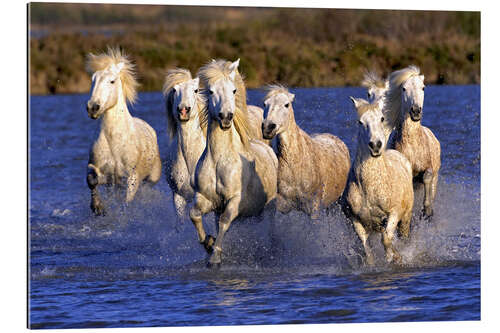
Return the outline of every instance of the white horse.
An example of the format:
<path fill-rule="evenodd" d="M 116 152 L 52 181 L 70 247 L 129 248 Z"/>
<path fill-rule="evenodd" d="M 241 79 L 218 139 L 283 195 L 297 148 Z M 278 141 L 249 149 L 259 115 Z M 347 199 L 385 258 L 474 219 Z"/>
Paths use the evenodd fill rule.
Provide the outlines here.
<path fill-rule="evenodd" d="M 199 70 L 199 76 L 207 98 L 209 119 L 207 142 L 207 147 L 198 164 L 195 181 L 196 185 L 195 204 L 190 211 L 190 217 L 197 230 L 199 241 L 211 255 L 208 264 L 220 264 L 224 234 L 229 229 L 231 222 L 239 216 L 247 216 L 258 215 L 263 209 L 276 195 L 278 161 L 271 147 L 258 140 L 253 140 L 248 133 L 248 115 L 243 106 L 242 94 L 244 87 L 243 81 L 237 69 L 239 61 L 231 62 L 223 60 L 213 60 Z M 220 215 L 218 223 L 218 234 L 216 240 L 211 236 L 207 236 L 203 227 L 202 216 L 212 211 Z"/>
<path fill-rule="evenodd" d="M 433 215 L 433 203 L 436 194 L 439 170 L 441 165 L 441 153 L 440 144 L 430 129 L 421 124 L 424 99 L 424 77 L 416 66 L 411 66 L 391 73 L 389 80 L 389 88 L 385 94 L 384 108 L 383 112 L 388 121 L 389 127 L 395 129 L 391 146 L 403 154 L 410 161 L 415 184 L 424 184 L 424 216 L 428 218 Z"/>
<path fill-rule="evenodd" d="M 361 86 L 367 88 L 367 93 L 369 102 L 372 103 L 374 102 L 379 103 L 382 108 L 385 103 L 385 94 L 389 87 L 389 79 L 383 79 L 374 71 L 367 71 L 364 75 L 363 82 L 362 80 Z"/>
<path fill-rule="evenodd" d="M 358 145 L 355 160 L 350 172 L 348 183 L 344 195 L 344 210 L 351 218 L 356 232 L 362 242 L 366 255 L 367 264 L 373 264 L 373 256 L 368 245 L 368 238 L 371 232 L 376 231 L 382 233 L 382 240 L 386 253 L 387 262 L 401 261 L 401 257 L 391 244 L 399 222 L 399 231 L 403 236 L 408 237 L 409 233 L 414 197 L 412 185 L 412 174 L 410 162 L 398 151 L 390 149 L 386 150 L 386 140 L 383 124 L 385 120 L 378 103 L 370 104 L 362 99 L 355 99 L 351 97 L 359 115 L 359 124 Z"/>
<path fill-rule="evenodd" d="M 184 217 L 186 204 L 194 198 L 194 190 L 192 186 L 197 163 L 205 148 L 206 144 L 207 123 L 206 102 L 200 90 L 198 77 L 193 79 L 189 70 L 178 68 L 167 71 L 163 91 L 166 101 L 167 125 L 167 133 L 173 144 L 170 150 L 167 176 L 167 180 L 173 193 L 173 200 L 178 218 Z"/>
<path fill-rule="evenodd" d="M 279 165 L 278 174 L 278 186 L 277 207 L 279 211 L 286 213 L 293 209 L 301 210 L 316 218 L 319 209 L 328 207 L 340 197 L 345 187 L 350 167 L 350 159 L 348 147 L 337 137 L 328 133 L 313 134 L 311 137 L 296 124 L 293 107 L 294 95 L 285 88 L 278 85 L 272 85 L 267 88 L 268 92 L 264 99 L 267 115 L 262 125 L 263 135 L 267 140 L 277 136 L 278 158 Z"/>
<path fill-rule="evenodd" d="M 156 133 L 147 123 L 140 119 L 131 116 L 127 107 L 127 101 L 131 103 L 135 101 L 137 84 L 133 65 L 129 60 L 120 50 L 108 48 L 108 53 L 96 55 L 89 54 L 87 66 L 89 71 L 93 73 L 92 77 L 93 87 L 91 97 L 87 104 L 87 111 L 90 118 L 95 119 L 102 117 L 100 131 L 90 151 L 87 173 L 87 182 L 91 192 L 91 209 L 97 215 L 104 215 L 104 207 L 96 187 L 102 184 L 113 184 L 126 185 L 126 203 L 130 202 L 134 197 L 140 184 L 144 180 L 155 184 L 161 177 L 161 163 Z"/>

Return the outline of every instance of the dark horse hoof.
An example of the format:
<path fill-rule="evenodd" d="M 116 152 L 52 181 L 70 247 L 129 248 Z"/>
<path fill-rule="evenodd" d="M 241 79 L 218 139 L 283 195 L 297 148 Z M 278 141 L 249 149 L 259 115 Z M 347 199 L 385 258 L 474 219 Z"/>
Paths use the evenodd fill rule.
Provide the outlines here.
<path fill-rule="evenodd" d="M 207 235 L 202 243 L 204 247 L 207 252 L 207 253 L 211 254 L 213 251 L 213 247 L 212 247 L 215 242 L 216 239 L 212 236 L 211 235 Z"/>
<path fill-rule="evenodd" d="M 105 216 L 106 214 L 106 212 L 103 205 L 102 204 L 99 204 L 95 205 L 91 205 L 91 209 L 93 212 L 95 216 Z"/>
<path fill-rule="evenodd" d="M 207 268 L 214 269 L 220 269 L 221 265 L 221 263 L 215 263 L 207 262 Z"/>

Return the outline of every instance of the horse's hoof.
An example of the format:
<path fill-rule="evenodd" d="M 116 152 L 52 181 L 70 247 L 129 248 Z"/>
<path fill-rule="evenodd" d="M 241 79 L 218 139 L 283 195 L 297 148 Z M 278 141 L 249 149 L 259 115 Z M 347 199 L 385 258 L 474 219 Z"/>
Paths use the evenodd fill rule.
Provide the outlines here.
<path fill-rule="evenodd" d="M 213 252 L 213 247 L 212 247 L 216 240 L 213 236 L 209 235 L 207 235 L 202 243 L 207 253 L 210 254 Z"/>
<path fill-rule="evenodd" d="M 213 251 L 212 255 L 210 257 L 208 264 L 212 266 L 216 266 L 221 264 L 221 256 L 220 251 Z"/>
<path fill-rule="evenodd" d="M 214 263 L 208 262 L 207 264 L 207 268 L 212 269 L 220 269 L 221 265 L 221 263 Z"/>
<path fill-rule="evenodd" d="M 99 203 L 95 205 L 91 204 L 91 209 L 95 216 L 105 216 L 106 214 L 106 212 L 103 205 Z"/>
<path fill-rule="evenodd" d="M 430 207 L 424 207 L 422 211 L 422 215 L 423 219 L 424 219 L 428 222 L 430 222 L 432 218 L 433 214 L 433 209 Z"/>

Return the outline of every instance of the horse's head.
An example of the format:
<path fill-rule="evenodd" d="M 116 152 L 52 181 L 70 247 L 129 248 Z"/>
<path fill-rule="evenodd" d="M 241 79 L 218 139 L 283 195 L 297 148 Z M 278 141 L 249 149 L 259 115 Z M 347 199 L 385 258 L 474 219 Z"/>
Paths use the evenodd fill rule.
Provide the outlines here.
<path fill-rule="evenodd" d="M 112 64 L 106 68 L 95 72 L 92 77 L 92 86 L 90 99 L 87 103 L 87 111 L 90 118 L 97 119 L 106 111 L 117 103 L 119 96 L 122 92 L 122 85 L 120 73 L 124 66 L 123 62 L 116 64 Z"/>
<path fill-rule="evenodd" d="M 199 79 L 197 76 L 196 78 L 174 85 L 172 93 L 173 104 L 172 107 L 172 112 L 177 113 L 177 119 L 182 122 L 190 120 L 191 111 L 197 108 L 197 95 L 199 92 Z"/>
<path fill-rule="evenodd" d="M 208 93 L 208 98 L 207 102 L 209 111 L 212 119 L 217 119 L 222 130 L 227 130 L 231 128 L 234 115 L 236 111 L 236 99 L 237 87 L 235 81 L 237 70 L 239 63 L 239 59 L 230 64 L 228 70 L 230 75 L 223 75 L 213 80 L 208 80 L 205 88 Z"/>
<path fill-rule="evenodd" d="M 369 104 L 365 99 L 350 97 L 357 111 L 359 119 L 359 140 L 358 145 L 362 145 L 368 148 L 372 157 L 379 157 L 385 149 L 386 143 L 386 139 L 384 131 L 384 117 L 380 108 L 379 103 L 375 103 Z"/>
<path fill-rule="evenodd" d="M 288 128 L 290 119 L 290 115 L 293 111 L 292 105 L 295 95 L 289 92 L 285 88 L 278 86 L 271 86 L 269 92 L 264 101 L 265 114 L 266 116 L 262 124 L 262 131 L 264 139 L 271 139 Z"/>
<path fill-rule="evenodd" d="M 413 121 L 420 121 L 422 117 L 422 113 L 424 100 L 424 75 L 414 75 L 407 80 L 401 84 L 401 105 L 403 114 L 406 115 L 407 112 Z"/>

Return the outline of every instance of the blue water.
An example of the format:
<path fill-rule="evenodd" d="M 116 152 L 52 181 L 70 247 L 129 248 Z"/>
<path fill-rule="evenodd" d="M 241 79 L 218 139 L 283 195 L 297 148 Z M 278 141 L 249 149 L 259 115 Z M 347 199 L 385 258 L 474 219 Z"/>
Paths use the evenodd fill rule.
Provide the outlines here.
<path fill-rule="evenodd" d="M 99 218 L 93 217 L 89 209 L 90 196 L 86 183 L 86 167 L 92 135 L 99 125 L 86 116 L 85 105 L 88 95 L 31 96 L 30 101 L 30 140 L 29 325 L 33 328 L 54 328 L 311 323 L 456 320 L 480 320 L 480 86 L 429 86 L 426 90 L 423 124 L 431 128 L 442 144 L 442 165 L 433 221 L 429 223 L 418 218 L 422 203 L 422 191 L 417 192 L 410 240 L 395 243 L 403 257 L 404 265 L 396 267 L 383 263 L 383 247 L 376 235 L 370 241 L 379 259 L 375 267 L 367 268 L 361 262 L 362 249 L 351 225 L 338 208 L 314 222 L 302 213 L 294 212 L 287 215 L 266 211 L 261 218 L 237 220 L 228 231 L 224 244 L 223 265 L 218 271 L 205 268 L 206 256 L 189 221 L 180 225 L 175 222 L 170 190 L 164 178 L 154 187 L 142 187 L 134 201 L 127 207 L 117 201 L 112 190 L 104 191 L 110 214 Z M 313 89 L 292 89 L 296 96 L 295 109 L 297 122 L 308 132 L 331 132 L 344 140 L 354 158 L 357 133 L 357 118 L 348 96 L 365 97 L 365 90 L 358 88 L 317 88 Z M 167 154 L 166 124 L 161 93 L 142 93 L 131 112 L 145 120 L 157 130 L 162 158 Z M 248 99 L 252 104 L 261 105 L 262 91 L 250 90 Z M 213 214 L 203 219 L 207 229 L 214 233 Z"/>

